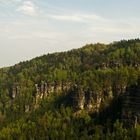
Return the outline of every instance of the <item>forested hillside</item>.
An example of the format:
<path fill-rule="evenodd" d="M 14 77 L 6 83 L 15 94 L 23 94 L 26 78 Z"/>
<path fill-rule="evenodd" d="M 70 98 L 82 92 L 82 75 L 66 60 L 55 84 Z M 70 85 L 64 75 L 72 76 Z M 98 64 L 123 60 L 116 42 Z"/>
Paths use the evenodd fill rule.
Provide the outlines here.
<path fill-rule="evenodd" d="M 77 140 L 77 139 L 84 140 L 92 139 L 99 140 L 136 140 L 140 139 L 140 61 L 140 39 L 135 39 L 133 40 L 123 40 L 118 42 L 114 42 L 110 44 L 88 44 L 81 48 L 59 53 L 49 54 L 24 62 L 22 62 L 11 67 L 3 68 L 0 69 L 0 140 L 51 140 L 64 139 Z"/>

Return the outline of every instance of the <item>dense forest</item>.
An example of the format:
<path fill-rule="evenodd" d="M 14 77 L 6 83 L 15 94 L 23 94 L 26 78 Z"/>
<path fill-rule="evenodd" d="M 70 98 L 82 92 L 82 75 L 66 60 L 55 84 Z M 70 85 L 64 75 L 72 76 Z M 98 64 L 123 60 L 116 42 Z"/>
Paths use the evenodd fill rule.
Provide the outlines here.
<path fill-rule="evenodd" d="M 107 44 L 103 44 L 99 43 L 95 44 L 88 44 L 81 48 L 59 53 L 48 54 L 33 59 L 29 61 L 22 62 L 13 66 L 0 69 L 0 140 L 80 140 L 91 140 L 89 139 L 98 140 L 140 140 L 140 39 L 134 39 L 132 40 L 124 40 Z"/>

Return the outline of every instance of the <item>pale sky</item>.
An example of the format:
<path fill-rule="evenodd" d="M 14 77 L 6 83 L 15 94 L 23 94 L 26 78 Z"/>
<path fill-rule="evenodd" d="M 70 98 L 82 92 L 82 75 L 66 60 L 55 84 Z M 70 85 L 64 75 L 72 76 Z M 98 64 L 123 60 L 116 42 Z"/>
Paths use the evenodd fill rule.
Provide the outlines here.
<path fill-rule="evenodd" d="M 123 39 L 140 38 L 140 0 L 0 0 L 0 67 L 14 65 L 14 64 L 24 60 L 28 60 L 37 56 L 58 51 L 63 51 L 68 50 L 73 48 L 77 48 L 81 47 L 86 44 L 99 42 L 106 43 Z"/>

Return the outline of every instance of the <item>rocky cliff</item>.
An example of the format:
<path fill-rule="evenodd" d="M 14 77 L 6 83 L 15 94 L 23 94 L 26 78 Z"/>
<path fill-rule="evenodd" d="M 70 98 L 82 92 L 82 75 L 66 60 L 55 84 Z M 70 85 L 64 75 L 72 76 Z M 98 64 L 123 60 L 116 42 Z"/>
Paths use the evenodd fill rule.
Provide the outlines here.
<path fill-rule="evenodd" d="M 139 77 L 137 84 L 138 85 L 131 86 L 127 88 L 126 92 L 123 96 L 123 100 L 122 113 L 122 119 L 124 123 L 125 126 L 127 127 L 136 126 L 137 123 L 140 124 L 140 79 Z"/>

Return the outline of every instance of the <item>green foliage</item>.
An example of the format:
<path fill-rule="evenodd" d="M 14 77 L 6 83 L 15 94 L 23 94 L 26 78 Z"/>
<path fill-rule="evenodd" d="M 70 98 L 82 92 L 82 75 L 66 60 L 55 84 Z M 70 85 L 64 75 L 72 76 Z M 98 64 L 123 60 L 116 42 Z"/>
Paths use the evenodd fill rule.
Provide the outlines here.
<path fill-rule="evenodd" d="M 90 139 L 99 140 L 123 140 L 140 139 L 140 126 L 137 124 L 135 128 L 127 129 L 123 128 L 123 124 L 118 120 L 121 112 L 121 104 L 118 100 L 120 95 L 124 93 L 127 86 L 133 85 L 137 85 L 137 80 L 140 75 L 140 40 L 138 39 L 125 41 L 125 40 L 106 45 L 104 44 L 89 44 L 80 49 L 76 49 L 66 52 L 50 54 L 35 58 L 30 61 L 22 62 L 11 67 L 0 69 L 0 140 L 36 140 L 43 139 L 56 140 L 54 139 L 75 140 L 86 140 Z M 73 88 L 76 85 L 82 93 L 87 92 L 88 96 L 91 90 L 94 93 L 102 93 L 102 102 L 98 113 L 92 112 L 88 112 L 85 110 L 75 113 L 72 107 L 72 101 L 71 94 L 77 91 Z M 63 91 L 59 91 L 59 93 L 52 93 L 47 99 L 43 99 L 36 103 L 36 94 L 35 84 L 41 84 L 43 80 L 51 84 L 55 82 L 58 84 L 70 84 L 70 89 Z M 17 91 L 17 95 L 13 98 L 13 89 Z M 26 107 L 31 108 L 26 113 Z"/>

